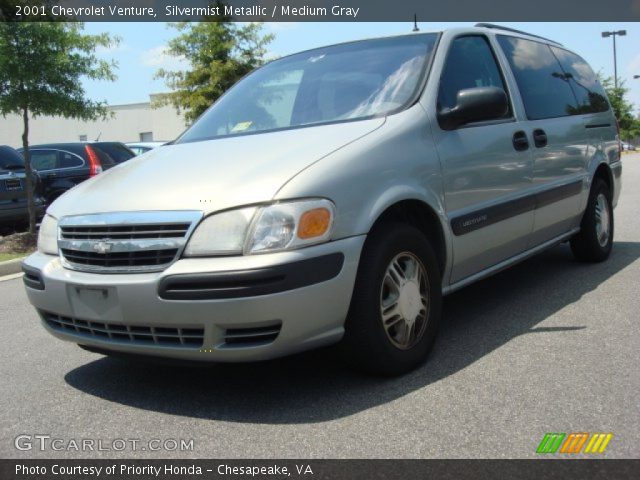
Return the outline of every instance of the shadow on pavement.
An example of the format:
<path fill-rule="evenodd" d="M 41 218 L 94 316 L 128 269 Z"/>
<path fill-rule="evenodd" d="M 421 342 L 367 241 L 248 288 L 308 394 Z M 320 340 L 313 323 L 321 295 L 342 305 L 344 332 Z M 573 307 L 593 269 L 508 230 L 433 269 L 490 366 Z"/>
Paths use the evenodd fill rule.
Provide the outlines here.
<path fill-rule="evenodd" d="M 444 323 L 435 347 L 427 363 L 412 373 L 396 379 L 375 378 L 350 371 L 336 359 L 333 350 L 326 349 L 268 362 L 249 364 L 221 364 L 207 367 L 193 368 L 101 358 L 68 372 L 64 378 L 69 385 L 87 394 L 136 408 L 189 417 L 248 423 L 280 424 L 321 422 L 343 417 L 386 403 L 458 372 L 518 336 L 527 334 L 558 335 L 576 335 L 585 326 L 536 327 L 538 324 L 566 306 L 575 302 L 640 257 L 640 242 L 616 242 L 610 260 L 600 264 L 583 264 L 574 260 L 567 245 L 561 245 L 494 276 L 446 297 L 443 314 Z"/>

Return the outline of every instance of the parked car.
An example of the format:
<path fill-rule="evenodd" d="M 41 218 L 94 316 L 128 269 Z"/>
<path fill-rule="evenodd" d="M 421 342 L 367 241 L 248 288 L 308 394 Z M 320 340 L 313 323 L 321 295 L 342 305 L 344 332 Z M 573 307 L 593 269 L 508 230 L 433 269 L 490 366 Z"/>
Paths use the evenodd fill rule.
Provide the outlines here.
<path fill-rule="evenodd" d="M 22 158 L 18 152 L 11 147 L 0 145 L 0 226 L 5 227 L 28 222 L 28 213 L 25 166 Z M 34 173 L 33 177 L 34 193 L 35 191 L 34 199 L 36 210 L 36 216 L 39 220 L 44 214 L 44 201 L 40 194 L 41 186 L 39 180 L 38 175 Z"/>
<path fill-rule="evenodd" d="M 338 342 L 351 362 L 376 373 L 397 374 L 419 366 L 433 345 L 440 322 L 441 297 L 567 240 L 578 259 L 595 262 L 606 260 L 613 246 L 613 210 L 620 193 L 621 164 L 616 119 L 597 77 L 583 59 L 554 41 L 496 26 L 483 26 L 353 42 L 303 52 L 273 61 L 242 79 L 174 142 L 79 186 L 54 202 L 42 224 L 38 251 L 23 262 L 28 296 L 49 333 L 94 351 L 224 362 L 263 360 Z"/>
<path fill-rule="evenodd" d="M 58 143 L 34 145 L 29 147 L 32 167 L 39 172 L 42 182 L 43 194 L 48 205 L 63 193 L 78 184 L 116 165 L 135 157 L 135 153 L 120 142 L 75 142 L 73 143 Z"/>
<path fill-rule="evenodd" d="M 140 155 L 165 144 L 168 142 L 134 142 L 132 143 L 126 143 L 126 146 L 133 151 L 136 155 Z"/>
<path fill-rule="evenodd" d="M 622 142 L 622 146 L 623 150 L 630 151 L 636 151 L 636 146 L 632 144 L 626 142 Z"/>

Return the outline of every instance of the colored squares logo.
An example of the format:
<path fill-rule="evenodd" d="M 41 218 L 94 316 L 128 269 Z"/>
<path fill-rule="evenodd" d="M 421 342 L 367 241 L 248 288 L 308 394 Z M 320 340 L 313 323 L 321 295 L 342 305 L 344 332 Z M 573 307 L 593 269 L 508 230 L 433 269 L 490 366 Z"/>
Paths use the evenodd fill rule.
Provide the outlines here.
<path fill-rule="evenodd" d="M 535 452 L 541 454 L 553 454 L 557 453 L 568 454 L 577 454 L 582 452 L 589 454 L 604 453 L 613 435 L 610 433 L 568 433 L 546 433 Z"/>
<path fill-rule="evenodd" d="M 589 435 L 588 433 L 570 433 L 567 437 L 560 449 L 560 453 L 579 453 L 584 445 Z"/>
<path fill-rule="evenodd" d="M 610 433 L 607 434 L 603 433 L 598 434 L 594 434 L 591 438 L 585 449 L 585 453 L 603 453 L 607 447 L 613 435 Z"/>
<path fill-rule="evenodd" d="M 565 436 L 565 433 L 547 433 L 543 438 L 536 451 L 536 453 L 542 454 L 551 453 L 556 453 L 562 442 Z"/>

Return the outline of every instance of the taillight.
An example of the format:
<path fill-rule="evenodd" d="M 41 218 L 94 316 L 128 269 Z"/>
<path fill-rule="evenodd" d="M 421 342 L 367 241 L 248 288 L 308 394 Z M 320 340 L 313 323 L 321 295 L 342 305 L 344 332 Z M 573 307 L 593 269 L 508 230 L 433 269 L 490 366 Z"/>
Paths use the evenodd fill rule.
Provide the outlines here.
<path fill-rule="evenodd" d="M 94 149 L 89 145 L 85 145 L 85 149 L 89 160 L 89 165 L 90 169 L 89 174 L 91 177 L 96 175 L 102 172 L 103 170 L 101 163 Z"/>
<path fill-rule="evenodd" d="M 619 153 L 619 158 L 621 158 L 622 152 L 623 151 L 622 142 L 620 134 L 620 128 L 618 119 L 617 118 L 615 119 L 616 123 L 616 128 L 618 141 Z"/>

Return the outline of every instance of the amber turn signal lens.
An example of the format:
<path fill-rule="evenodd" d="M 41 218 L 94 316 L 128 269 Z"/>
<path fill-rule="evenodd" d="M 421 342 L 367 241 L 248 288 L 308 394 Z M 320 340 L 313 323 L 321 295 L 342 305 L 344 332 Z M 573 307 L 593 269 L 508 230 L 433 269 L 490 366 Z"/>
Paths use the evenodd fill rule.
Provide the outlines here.
<path fill-rule="evenodd" d="M 325 208 L 315 208 L 317 209 L 309 210 L 301 215 L 297 232 L 297 236 L 301 239 L 307 239 L 321 236 L 326 233 L 330 226 L 331 218 L 331 214 L 329 210 Z"/>

